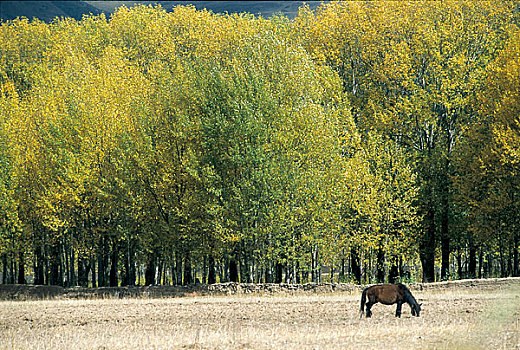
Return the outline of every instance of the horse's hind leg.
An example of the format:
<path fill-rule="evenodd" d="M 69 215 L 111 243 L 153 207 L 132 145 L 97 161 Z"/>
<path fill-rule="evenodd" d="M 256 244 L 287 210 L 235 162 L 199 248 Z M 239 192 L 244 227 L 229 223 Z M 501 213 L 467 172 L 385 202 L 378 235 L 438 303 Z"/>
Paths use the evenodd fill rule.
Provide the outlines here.
<path fill-rule="evenodd" d="M 371 308 L 375 303 L 369 301 L 366 305 L 366 317 L 369 318 L 372 316 Z"/>
<path fill-rule="evenodd" d="M 395 316 L 400 318 L 401 316 L 402 304 L 403 303 L 399 302 L 398 301 L 396 309 L 396 313 Z"/>

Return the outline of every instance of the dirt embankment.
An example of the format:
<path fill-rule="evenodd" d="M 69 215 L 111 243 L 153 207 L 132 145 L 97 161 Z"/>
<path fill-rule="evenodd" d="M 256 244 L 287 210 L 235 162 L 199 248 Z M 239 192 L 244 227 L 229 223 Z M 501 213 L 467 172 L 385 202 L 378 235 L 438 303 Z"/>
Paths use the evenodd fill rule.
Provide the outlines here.
<path fill-rule="evenodd" d="M 57 286 L 12 285 L 0 285 L 0 300 L 36 300 L 61 298 L 59 299 L 124 298 L 153 298 L 199 296 L 245 295 L 243 294 L 273 295 L 318 294 L 337 293 L 358 294 L 367 286 L 342 283 L 277 284 L 270 283 L 260 284 L 219 283 L 210 285 L 205 284 L 182 286 L 152 286 L 91 288 L 77 287 L 65 288 Z M 430 283 L 414 283 L 408 285 L 412 291 L 440 291 L 448 289 L 497 289 L 508 288 L 516 285 L 520 287 L 520 277 L 512 278 L 473 279 Z"/>

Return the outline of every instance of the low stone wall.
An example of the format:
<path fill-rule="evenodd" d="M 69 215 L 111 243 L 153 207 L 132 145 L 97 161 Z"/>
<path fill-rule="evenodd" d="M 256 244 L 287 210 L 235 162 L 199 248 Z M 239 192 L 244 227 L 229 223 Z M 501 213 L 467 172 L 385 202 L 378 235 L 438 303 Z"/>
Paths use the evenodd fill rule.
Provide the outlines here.
<path fill-rule="evenodd" d="M 120 298 L 159 298 L 197 296 L 251 295 L 269 295 L 328 294 L 335 293 L 358 294 L 367 286 L 342 283 L 326 283 L 318 284 L 314 283 L 300 284 L 276 284 L 272 283 L 260 284 L 218 283 L 210 285 L 205 284 L 182 286 L 152 286 L 91 288 L 77 287 L 65 288 L 57 286 L 9 285 L 0 285 L 0 300 L 35 300 L 59 298 L 64 299 Z M 504 289 L 515 285 L 520 287 L 520 277 L 514 278 L 501 278 L 462 280 L 430 283 L 415 283 L 407 285 L 413 291 L 440 291 L 448 289 L 463 289 L 478 288 L 479 290 Z"/>
<path fill-rule="evenodd" d="M 207 285 L 209 294 L 218 295 L 249 294 L 289 294 L 312 293 L 333 293 L 337 292 L 346 293 L 352 293 L 361 291 L 363 286 L 343 283 L 326 283 L 318 284 L 314 283 L 300 284 L 287 284 L 283 283 L 279 284 L 270 283 L 260 284 L 249 284 L 227 283 Z"/>
<path fill-rule="evenodd" d="M 465 289 L 478 288 L 479 290 L 504 289 L 513 286 L 520 286 L 520 277 L 511 277 L 507 278 L 500 278 L 478 279 L 471 279 L 457 280 L 429 283 L 415 283 L 407 285 L 411 291 L 432 291 L 450 289 Z"/>
<path fill-rule="evenodd" d="M 359 286 L 351 284 L 333 284 L 329 283 L 321 284 L 312 283 L 304 284 L 276 284 L 272 283 L 260 284 L 222 283 L 207 285 L 203 284 L 183 286 L 156 286 L 124 287 L 86 288 L 77 287 L 64 289 L 63 298 L 93 298 L 114 297 L 118 298 L 129 297 L 157 298 L 170 297 L 199 296 L 252 295 L 250 294 L 265 295 L 287 295 L 321 293 L 333 293 L 337 292 L 348 293 L 356 293 L 362 290 L 363 286 Z"/>
<path fill-rule="evenodd" d="M 29 285 L 0 285 L 0 300 L 29 300 L 50 299 L 62 296 L 65 290 L 63 287 L 57 286 L 45 286 L 37 285 L 39 286 Z"/>

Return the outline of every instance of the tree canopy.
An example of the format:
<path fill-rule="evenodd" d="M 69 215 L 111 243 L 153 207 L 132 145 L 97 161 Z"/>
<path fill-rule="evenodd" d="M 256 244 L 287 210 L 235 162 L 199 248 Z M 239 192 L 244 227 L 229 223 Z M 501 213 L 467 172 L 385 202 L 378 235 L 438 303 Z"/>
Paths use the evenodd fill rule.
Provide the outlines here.
<path fill-rule="evenodd" d="M 520 40 L 515 2 L 351 2 L 324 3 L 314 12 L 303 6 L 294 21 L 278 15 L 267 19 L 247 14 L 218 14 L 181 5 L 168 12 L 159 6 L 122 7 L 110 17 L 90 15 L 79 21 L 63 17 L 49 24 L 23 18 L 1 23 L 0 32 L 0 260 L 3 282 L 94 286 L 232 281 L 298 282 L 322 280 L 327 266 L 327 280 L 359 282 L 438 279 L 518 274 L 518 204 Z"/>

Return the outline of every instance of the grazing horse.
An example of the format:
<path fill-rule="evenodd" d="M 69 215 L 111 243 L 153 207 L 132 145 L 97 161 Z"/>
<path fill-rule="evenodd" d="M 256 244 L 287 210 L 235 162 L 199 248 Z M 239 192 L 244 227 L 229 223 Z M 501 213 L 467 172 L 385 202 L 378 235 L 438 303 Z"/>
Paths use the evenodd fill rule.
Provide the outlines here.
<path fill-rule="evenodd" d="M 408 303 L 410 306 L 412 315 L 419 317 L 421 309 L 421 304 L 418 304 L 408 288 L 402 284 L 384 284 L 382 285 L 376 285 L 365 288 L 362 293 L 361 302 L 361 317 L 364 312 L 365 302 L 366 304 L 366 317 L 372 317 L 371 307 L 378 302 L 387 305 L 397 304 L 395 317 L 401 317 L 401 308 L 403 303 Z"/>

